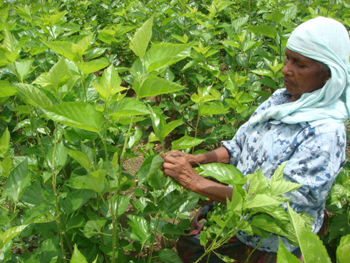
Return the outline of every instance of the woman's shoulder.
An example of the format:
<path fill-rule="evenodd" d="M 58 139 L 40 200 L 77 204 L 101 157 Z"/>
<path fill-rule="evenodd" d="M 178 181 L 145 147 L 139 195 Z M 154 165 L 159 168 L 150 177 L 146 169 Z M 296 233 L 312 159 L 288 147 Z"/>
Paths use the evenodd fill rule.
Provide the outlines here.
<path fill-rule="evenodd" d="M 285 88 L 281 89 L 279 89 L 272 93 L 270 97 L 259 106 L 252 116 L 253 116 L 271 107 L 287 103 L 290 98 L 290 94 L 287 92 Z"/>
<path fill-rule="evenodd" d="M 288 102 L 291 96 L 286 89 L 287 88 L 282 88 L 277 90 L 271 95 L 269 99 L 275 101 L 277 105 L 278 104 L 282 104 Z"/>

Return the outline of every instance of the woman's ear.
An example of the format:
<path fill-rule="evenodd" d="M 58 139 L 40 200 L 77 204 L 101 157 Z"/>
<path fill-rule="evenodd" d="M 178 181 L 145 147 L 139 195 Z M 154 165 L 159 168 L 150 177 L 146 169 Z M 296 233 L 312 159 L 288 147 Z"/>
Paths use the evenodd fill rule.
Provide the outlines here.
<path fill-rule="evenodd" d="M 324 84 L 332 77 L 329 75 L 329 74 L 325 77 Z"/>

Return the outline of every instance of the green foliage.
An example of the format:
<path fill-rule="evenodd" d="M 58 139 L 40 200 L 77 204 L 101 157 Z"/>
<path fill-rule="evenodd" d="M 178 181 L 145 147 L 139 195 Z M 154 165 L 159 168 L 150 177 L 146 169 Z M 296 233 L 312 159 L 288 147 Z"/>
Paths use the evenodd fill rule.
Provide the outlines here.
<path fill-rule="evenodd" d="M 256 107 L 276 89 L 282 87 L 281 72 L 287 36 L 300 22 L 318 15 L 334 17 L 350 27 L 349 6 L 341 1 L 318 1 L 310 4 L 306 1 L 189 1 L 185 0 L 117 1 L 28 1 L 18 0 L 0 2 L 0 172 L 1 188 L 0 219 L 1 225 L 0 258 L 4 262 L 181 262 L 170 248 L 154 251 L 155 238 L 161 236 L 166 240 L 175 239 L 189 227 L 189 212 L 195 208 L 200 197 L 183 189 L 169 178 L 165 178 L 159 168 L 163 162 L 158 152 L 173 149 L 188 151 L 198 148 L 213 149 L 223 139 L 230 139 L 241 124 L 247 120 Z M 236 194 L 228 205 L 229 217 L 234 218 L 247 212 L 266 214 L 257 217 L 249 224 L 239 220 L 227 222 L 227 218 L 214 217 L 215 224 L 225 229 L 232 224 L 249 233 L 263 233 L 272 232 L 286 236 L 292 242 L 299 242 L 298 236 L 291 233 L 288 213 L 279 205 L 284 201 L 277 197 L 283 193 L 295 190 L 298 186 L 281 180 L 280 171 L 268 182 L 258 173 L 259 182 L 250 177 L 244 179 L 233 166 L 207 165 L 200 168 L 203 174 L 233 185 Z M 347 239 L 341 237 L 349 232 L 349 186 L 346 169 L 335 183 L 328 201 L 328 209 L 331 213 L 329 235 L 323 240 L 327 247 L 333 249 L 332 259 L 337 257 L 340 263 L 345 257 Z M 141 155 L 145 160 L 134 175 L 126 168 Z M 240 188 L 247 180 L 250 186 L 248 193 Z M 162 150 L 155 147 L 158 141 Z M 213 234 L 208 233 L 203 242 Z"/>

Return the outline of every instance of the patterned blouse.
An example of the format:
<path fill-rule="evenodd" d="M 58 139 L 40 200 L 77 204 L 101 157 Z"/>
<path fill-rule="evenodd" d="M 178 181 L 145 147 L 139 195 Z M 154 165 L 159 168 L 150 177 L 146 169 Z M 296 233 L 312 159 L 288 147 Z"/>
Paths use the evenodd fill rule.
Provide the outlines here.
<path fill-rule="evenodd" d="M 313 232 L 317 233 L 323 224 L 325 204 L 325 199 L 335 179 L 345 162 L 346 137 L 345 124 L 337 122 L 324 124 L 313 127 L 308 123 L 288 124 L 275 120 L 252 126 L 248 122 L 241 126 L 231 141 L 221 142 L 230 154 L 230 163 L 235 166 L 245 175 L 253 173 L 257 170 L 261 170 L 268 179 L 272 176 L 278 165 L 288 161 L 284 171 L 284 179 L 304 185 L 301 188 L 284 196 L 290 199 L 290 205 L 297 212 L 309 213 L 315 220 L 313 224 Z M 270 107 L 288 102 L 290 95 L 285 89 L 279 89 L 255 111 L 254 115 Z M 278 252 L 278 236 L 272 234 L 270 239 L 263 238 L 258 249 L 270 252 Z M 258 245 L 260 237 L 251 236 L 241 231 L 236 235 L 242 242 L 253 247 Z M 297 249 L 282 238 L 283 242 L 290 251 Z"/>

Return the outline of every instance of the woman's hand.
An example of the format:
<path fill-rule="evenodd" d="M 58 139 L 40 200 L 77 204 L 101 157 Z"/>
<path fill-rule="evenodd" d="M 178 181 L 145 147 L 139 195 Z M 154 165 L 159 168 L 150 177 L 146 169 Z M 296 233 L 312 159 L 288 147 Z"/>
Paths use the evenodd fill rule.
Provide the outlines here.
<path fill-rule="evenodd" d="M 222 203 L 226 203 L 227 198 L 231 199 L 232 195 L 232 188 L 213 181 L 207 179 L 201 176 L 193 170 L 192 166 L 189 160 L 192 156 L 199 156 L 197 155 L 192 155 L 180 152 L 181 151 L 171 151 L 165 158 L 163 155 L 164 161 L 162 168 L 161 168 L 165 176 L 169 176 L 171 177 L 180 184 L 187 189 L 194 192 L 207 197 L 211 199 Z"/>
<path fill-rule="evenodd" d="M 166 154 L 166 156 L 178 157 L 182 157 L 186 159 L 192 167 L 197 166 L 198 164 L 197 155 L 188 154 L 178 150 L 173 150 Z M 163 155 L 162 156 L 165 160 L 165 156 Z"/>
<path fill-rule="evenodd" d="M 187 189 L 192 191 L 196 191 L 198 182 L 202 178 L 193 170 L 192 166 L 188 160 L 190 154 L 187 154 L 180 151 L 172 151 L 164 158 L 164 163 L 162 169 L 165 176 L 169 176 L 171 177 L 180 184 Z"/>

